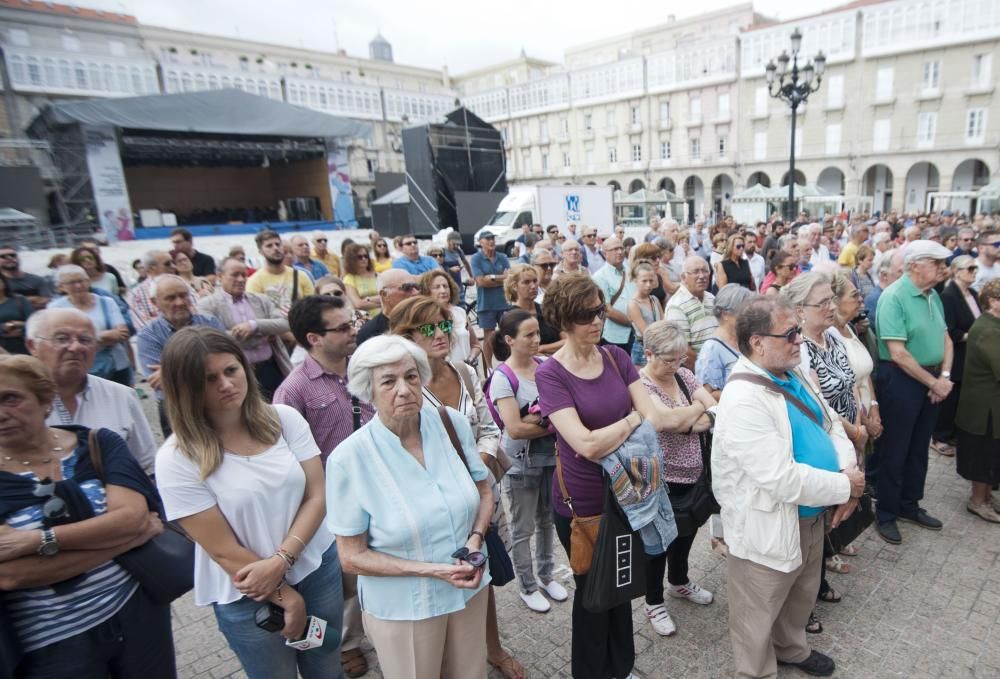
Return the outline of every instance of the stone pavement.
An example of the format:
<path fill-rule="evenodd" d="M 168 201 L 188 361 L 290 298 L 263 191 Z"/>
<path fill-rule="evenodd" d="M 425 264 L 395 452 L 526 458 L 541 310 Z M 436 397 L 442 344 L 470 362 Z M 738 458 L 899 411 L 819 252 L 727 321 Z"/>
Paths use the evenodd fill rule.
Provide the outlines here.
<path fill-rule="evenodd" d="M 902 522 L 903 546 L 886 545 L 871 529 L 859 539 L 860 556 L 845 559 L 853 569 L 849 575 L 828 575 L 835 589 L 843 593 L 842 603 L 818 605 L 825 633 L 809 637 L 816 648 L 835 657 L 839 678 L 962 678 L 997 679 L 1000 675 L 1000 527 L 985 523 L 964 510 L 969 485 L 956 475 L 953 460 L 932 453 L 924 506 L 946 524 L 939 534 Z M 728 677 L 733 671 L 728 633 L 724 561 L 709 551 L 707 530 L 701 530 L 691 555 L 691 577 L 716 594 L 714 604 L 704 607 L 667 598 L 679 632 L 671 638 L 658 637 L 645 622 L 640 600 L 634 605 L 636 671 L 650 679 Z M 570 677 L 570 602 L 555 604 L 548 614 L 531 613 L 519 600 L 514 584 L 499 589 L 498 604 L 501 633 L 505 646 L 524 664 L 531 678 Z M 189 594 L 174 606 L 174 630 L 180 678 L 245 677 L 218 630 L 210 608 L 194 608 Z M 561 548 L 556 548 L 561 560 L 560 579 L 573 588 Z M 371 669 L 366 678 L 381 677 L 374 654 L 367 647 Z M 806 676 L 794 670 L 779 669 L 780 677 Z M 492 670 L 490 679 L 502 677 Z"/>

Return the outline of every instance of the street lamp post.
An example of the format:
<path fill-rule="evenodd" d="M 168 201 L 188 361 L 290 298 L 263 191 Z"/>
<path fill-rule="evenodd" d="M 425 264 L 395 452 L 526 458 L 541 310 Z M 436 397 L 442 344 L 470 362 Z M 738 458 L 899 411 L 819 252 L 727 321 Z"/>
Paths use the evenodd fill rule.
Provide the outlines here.
<path fill-rule="evenodd" d="M 777 60 L 777 64 L 772 60 L 766 65 L 766 79 L 770 96 L 784 101 L 791 107 L 791 128 L 789 174 L 789 189 L 787 215 L 789 222 L 794 221 L 795 149 L 796 117 L 797 108 L 807 100 L 810 94 L 819 89 L 826 64 L 826 58 L 821 51 L 814 57 L 812 62 L 808 62 L 800 69 L 798 65 L 798 55 L 801 48 L 802 35 L 797 27 L 791 35 L 791 58 L 784 50 Z"/>

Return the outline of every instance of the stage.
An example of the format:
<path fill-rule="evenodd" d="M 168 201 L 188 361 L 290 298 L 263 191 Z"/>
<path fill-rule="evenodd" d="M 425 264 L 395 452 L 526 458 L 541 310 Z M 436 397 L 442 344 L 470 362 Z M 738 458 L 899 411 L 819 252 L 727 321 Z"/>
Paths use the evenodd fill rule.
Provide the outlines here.
<path fill-rule="evenodd" d="M 292 232 L 302 232 L 308 235 L 317 230 L 324 231 L 332 231 L 340 229 L 333 221 L 297 221 L 295 222 L 272 222 L 238 223 L 184 226 L 196 239 L 200 237 L 255 234 L 264 229 L 270 229 L 282 234 Z M 167 239 L 175 227 L 140 227 L 135 229 L 135 240 Z"/>

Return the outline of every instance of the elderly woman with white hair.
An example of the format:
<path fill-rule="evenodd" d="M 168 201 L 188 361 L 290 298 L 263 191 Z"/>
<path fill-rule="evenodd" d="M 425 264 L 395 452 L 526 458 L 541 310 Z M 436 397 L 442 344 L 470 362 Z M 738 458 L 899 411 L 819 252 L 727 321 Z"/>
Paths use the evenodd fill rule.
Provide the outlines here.
<path fill-rule="evenodd" d="M 366 631 L 377 652 L 382 672 L 388 678 L 437 679 L 442 676 L 461 679 L 485 679 L 487 673 L 486 622 L 489 575 L 482 550 L 494 503 L 472 429 L 463 414 L 445 406 L 435 408 L 424 398 L 423 389 L 433 376 L 425 351 L 404 337 L 388 335 L 368 339 L 351 357 L 348 376 L 350 392 L 360 400 L 374 404 L 378 415 L 339 445 L 327 460 L 327 525 L 335 535 L 344 571 L 358 575 L 358 588 Z"/>
<path fill-rule="evenodd" d="M 90 278 L 82 267 L 75 265 L 64 265 L 57 269 L 54 277 L 58 288 L 62 291 L 64 296 L 53 299 L 46 307 L 52 309 L 74 308 L 86 314 L 92 321 L 96 330 L 99 348 L 89 373 L 131 387 L 131 366 L 126 345 L 129 339 L 129 329 L 116 303 L 111 298 L 98 295 L 90 291 Z"/>

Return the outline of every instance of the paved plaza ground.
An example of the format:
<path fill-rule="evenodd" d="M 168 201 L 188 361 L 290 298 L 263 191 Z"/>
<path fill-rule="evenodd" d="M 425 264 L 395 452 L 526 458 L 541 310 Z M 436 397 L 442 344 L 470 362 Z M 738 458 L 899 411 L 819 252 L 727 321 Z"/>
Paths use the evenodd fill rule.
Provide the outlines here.
<path fill-rule="evenodd" d="M 838 678 L 960 678 L 997 679 L 1000 669 L 1000 527 L 987 524 L 964 510 L 969 485 L 955 474 L 954 461 L 932 453 L 924 506 L 946 523 L 939 534 L 901 523 L 904 542 L 901 546 L 886 545 L 871 528 L 859 541 L 861 555 L 850 559 L 852 574 L 830 576 L 831 584 L 844 595 L 841 604 L 819 604 L 825 633 L 811 637 L 814 647 L 835 657 Z M 636 671 L 648 679 L 726 677 L 732 674 L 732 657 L 727 629 L 725 561 L 709 551 L 707 529 L 701 531 L 691 554 L 691 577 L 716 594 L 710 607 L 667 599 L 679 632 L 671 638 L 657 637 L 643 617 L 641 600 L 634 604 Z M 555 604 L 548 614 L 532 613 L 521 603 L 514 583 L 498 590 L 499 621 L 503 642 L 534 678 L 570 677 L 570 602 Z M 212 609 L 195 607 L 189 594 L 174 605 L 174 633 L 180 678 L 215 679 L 245 676 L 217 628 Z M 557 548 L 560 579 L 571 589 L 572 582 L 561 548 Z M 366 678 L 381 677 L 374 653 L 366 646 L 371 669 Z M 781 677 L 806 676 L 796 671 L 780 669 Z M 151 399 L 144 401 L 151 416 L 155 411 Z M 492 671 L 489 679 L 500 679 L 501 673 Z"/>

